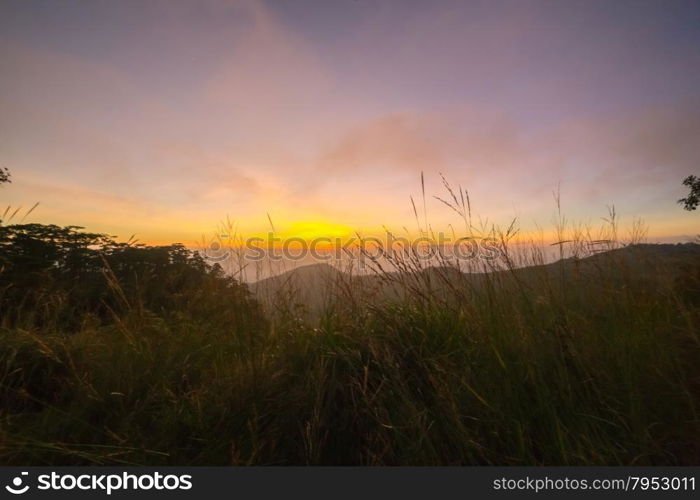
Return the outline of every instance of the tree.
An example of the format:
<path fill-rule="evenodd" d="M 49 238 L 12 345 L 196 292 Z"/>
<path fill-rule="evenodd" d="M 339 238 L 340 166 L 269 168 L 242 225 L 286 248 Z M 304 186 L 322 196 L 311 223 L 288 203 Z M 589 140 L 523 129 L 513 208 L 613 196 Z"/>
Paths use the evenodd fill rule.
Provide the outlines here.
<path fill-rule="evenodd" d="M 691 211 L 695 210 L 700 203 L 700 178 L 693 175 L 691 175 L 684 179 L 683 184 L 684 185 L 690 188 L 690 192 L 688 196 L 684 198 L 679 199 L 678 202 L 679 204 L 683 204 L 685 210 Z"/>
<path fill-rule="evenodd" d="M 11 182 L 10 178 L 11 176 L 9 170 L 6 168 L 0 167 L 0 184 L 6 183 L 10 183 Z"/>
<path fill-rule="evenodd" d="M 35 224 L 0 226 L 0 335 L 4 326 L 28 317 L 36 327 L 49 324 L 72 330 L 79 329 L 87 314 L 106 323 L 113 320 L 115 312 L 146 311 L 164 318 L 169 317 L 188 318 L 193 321 L 218 321 L 222 330 L 231 329 L 253 332 L 262 331 L 264 319 L 260 305 L 250 293 L 246 285 L 223 273 L 220 267 L 210 265 L 201 254 L 178 244 L 163 246 L 150 246 L 116 242 L 106 234 L 83 232 L 82 227 Z M 0 359 L 0 380 L 3 367 Z"/>

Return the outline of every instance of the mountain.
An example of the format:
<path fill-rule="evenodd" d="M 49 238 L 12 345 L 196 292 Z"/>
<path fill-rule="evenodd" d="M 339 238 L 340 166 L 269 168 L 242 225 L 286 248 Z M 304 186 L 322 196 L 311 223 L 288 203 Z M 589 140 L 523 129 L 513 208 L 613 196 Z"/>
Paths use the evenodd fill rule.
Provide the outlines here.
<path fill-rule="evenodd" d="M 303 266 L 251 284 L 250 289 L 269 311 L 292 308 L 305 315 L 317 316 L 326 308 L 341 305 L 345 302 L 359 300 L 372 302 L 398 300 L 408 294 L 417 297 L 423 296 L 445 300 L 463 300 L 471 293 L 479 293 L 486 286 L 511 286 L 517 283 L 522 290 L 530 290 L 536 293 L 544 287 L 559 289 L 602 280 L 636 285 L 642 287 L 673 286 L 674 282 L 682 278 L 700 281 L 700 245 L 692 243 L 679 244 L 637 244 L 601 252 L 581 258 L 567 258 L 551 263 L 510 268 L 502 261 L 483 266 L 474 272 L 464 272 L 452 266 L 431 266 L 420 269 L 363 274 L 354 274 L 342 271 L 328 264 L 318 264 Z"/>
<path fill-rule="evenodd" d="M 327 264 L 314 264 L 299 267 L 281 274 L 264 279 L 249 285 L 251 291 L 261 302 L 266 309 L 270 311 L 284 307 L 290 307 L 318 312 L 328 305 L 328 299 L 341 280 L 348 279 L 348 275 Z"/>

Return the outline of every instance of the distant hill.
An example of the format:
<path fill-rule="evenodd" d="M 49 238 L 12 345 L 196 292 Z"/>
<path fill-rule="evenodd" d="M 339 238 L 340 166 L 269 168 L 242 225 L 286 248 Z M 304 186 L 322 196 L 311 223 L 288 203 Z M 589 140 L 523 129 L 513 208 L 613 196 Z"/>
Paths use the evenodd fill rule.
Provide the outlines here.
<path fill-rule="evenodd" d="M 286 307 L 290 305 L 300 307 L 314 311 L 320 311 L 327 304 L 327 300 L 331 293 L 338 285 L 341 280 L 347 279 L 348 275 L 327 264 L 314 264 L 299 267 L 276 276 L 270 277 L 251 284 L 250 289 L 261 302 L 266 309 L 273 311 L 277 306 L 282 304 Z"/>
<path fill-rule="evenodd" d="M 448 300 L 455 295 L 464 296 L 460 291 L 471 290 L 477 292 L 487 283 L 506 285 L 514 279 L 527 288 L 536 290 L 543 286 L 574 286 L 584 281 L 615 278 L 645 286 L 669 285 L 680 276 L 700 268 L 700 245 L 693 243 L 678 244 L 637 244 L 598 253 L 581 258 L 566 258 L 552 263 L 508 268 L 503 261 L 494 263 L 492 268 L 474 272 L 464 272 L 454 267 L 427 267 L 418 271 L 359 274 L 350 274 L 327 264 L 306 265 L 251 284 L 250 288 L 266 309 L 273 310 L 281 304 L 291 304 L 307 314 L 316 315 L 326 308 L 347 300 L 380 301 L 400 299 L 408 290 L 415 296 L 423 291 L 428 295 Z"/>

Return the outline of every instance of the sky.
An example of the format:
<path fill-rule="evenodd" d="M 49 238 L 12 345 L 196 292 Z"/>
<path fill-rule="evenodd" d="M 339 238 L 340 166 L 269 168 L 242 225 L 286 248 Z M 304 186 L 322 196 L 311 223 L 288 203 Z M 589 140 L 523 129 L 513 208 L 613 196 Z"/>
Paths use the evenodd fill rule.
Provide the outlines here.
<path fill-rule="evenodd" d="M 473 209 L 486 221 L 505 225 L 516 216 L 524 230 L 551 225 L 555 208 L 552 191 L 560 190 L 563 209 L 569 220 L 596 225 L 613 203 L 624 225 L 641 216 L 648 224 L 650 238 L 683 240 L 699 233 L 699 213 L 684 211 L 675 201 L 685 195 L 682 178 L 700 171 L 700 1 L 487 1 L 333 0 L 76 1 L 0 0 L 0 165 L 11 170 L 13 183 L 0 188 L 0 205 L 29 207 L 41 202 L 25 221 L 77 225 L 125 239 L 133 234 L 146 243 L 194 242 L 228 216 L 243 234 L 262 234 L 272 222 L 282 235 L 332 236 L 416 225 L 410 197 L 421 198 L 421 171 L 424 175 L 429 221 L 437 228 L 455 222 L 452 213 L 431 195 L 444 196 L 440 175 L 468 190 Z"/>

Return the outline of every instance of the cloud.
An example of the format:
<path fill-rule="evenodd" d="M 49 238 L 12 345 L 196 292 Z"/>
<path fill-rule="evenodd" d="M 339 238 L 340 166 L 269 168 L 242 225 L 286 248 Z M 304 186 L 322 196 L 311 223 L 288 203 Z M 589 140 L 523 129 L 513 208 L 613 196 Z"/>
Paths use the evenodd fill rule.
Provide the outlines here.
<path fill-rule="evenodd" d="M 470 190 L 474 200 L 488 215 L 549 214 L 552 191 L 560 180 L 566 200 L 586 213 L 618 200 L 635 212 L 673 210 L 681 178 L 696 171 L 700 150 L 699 104 L 686 98 L 695 78 L 687 68 L 692 45 L 683 37 L 657 44 L 672 25 L 666 18 L 662 25 L 625 21 L 632 31 L 616 30 L 628 8 L 618 9 L 613 20 L 605 21 L 609 9 L 555 9 L 516 5 L 506 9 L 450 1 L 426 8 L 425 3 L 367 3 L 314 10 L 314 23 L 297 4 L 221 0 L 202 2 L 152 2 L 140 9 L 126 9 L 116 3 L 85 6 L 79 17 L 68 7 L 49 15 L 28 10 L 6 22 L 0 44 L 0 163 L 35 179 L 21 191 L 30 199 L 51 200 L 58 211 L 89 219 L 90 206 L 141 222 L 168 217 L 173 228 L 186 218 L 217 219 L 226 214 L 265 224 L 265 211 L 288 220 L 327 218 L 334 222 L 369 226 L 413 220 L 407 196 L 420 189 L 419 172 L 425 171 L 430 190 L 440 190 L 438 171 Z M 606 21 L 599 38 L 591 39 L 590 26 Z"/>
<path fill-rule="evenodd" d="M 329 148 L 321 154 L 318 163 L 320 169 L 334 171 L 382 168 L 392 168 L 417 172 L 423 170 L 439 170 L 459 165 L 468 171 L 508 167 L 522 155 L 523 147 L 518 136 L 517 128 L 513 122 L 496 114 L 473 110 L 459 112 L 439 113 L 395 113 L 381 116 L 348 130 Z"/>
<path fill-rule="evenodd" d="M 661 108 L 613 115 L 601 114 L 569 122 L 534 133 L 516 121 L 496 114 L 476 110 L 427 113 L 398 113 L 379 116 L 344 132 L 318 156 L 315 189 L 322 192 L 336 178 L 346 179 L 345 185 L 382 183 L 389 189 L 409 176 L 415 184 L 421 170 L 433 177 L 441 171 L 456 183 L 464 185 L 485 202 L 487 210 L 499 213 L 519 207 L 537 211 L 551 206 L 552 192 L 560 181 L 568 203 L 582 207 L 601 207 L 617 201 L 625 204 L 633 210 L 650 209 L 653 202 L 672 204 L 681 178 L 696 171 L 700 154 L 700 105 L 688 101 Z"/>
<path fill-rule="evenodd" d="M 270 148 L 272 144 L 294 151 L 300 140 L 308 137 L 320 123 L 330 119 L 338 103 L 333 80 L 314 50 L 305 40 L 285 27 L 263 3 L 249 1 L 233 3 L 236 17 L 241 23 L 241 27 L 231 32 L 218 48 L 223 55 L 201 88 L 197 105 L 207 114 L 199 121 L 207 128 L 211 125 L 218 130 L 213 133 L 220 134 L 227 131 L 248 149 L 259 147 Z"/>

